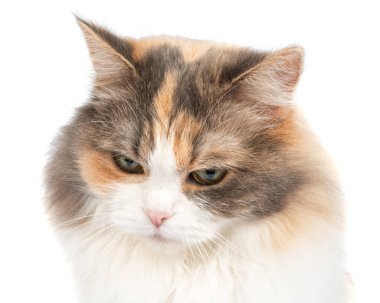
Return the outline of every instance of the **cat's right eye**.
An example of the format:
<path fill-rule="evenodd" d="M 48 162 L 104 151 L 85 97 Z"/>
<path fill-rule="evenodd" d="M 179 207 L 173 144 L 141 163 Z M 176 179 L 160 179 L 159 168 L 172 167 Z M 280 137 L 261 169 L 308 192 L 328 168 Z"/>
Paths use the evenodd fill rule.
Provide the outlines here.
<path fill-rule="evenodd" d="M 117 166 L 122 170 L 128 173 L 133 174 L 143 174 L 144 172 L 144 170 L 142 166 L 137 162 L 122 155 L 117 155 L 113 157 L 113 158 Z"/>

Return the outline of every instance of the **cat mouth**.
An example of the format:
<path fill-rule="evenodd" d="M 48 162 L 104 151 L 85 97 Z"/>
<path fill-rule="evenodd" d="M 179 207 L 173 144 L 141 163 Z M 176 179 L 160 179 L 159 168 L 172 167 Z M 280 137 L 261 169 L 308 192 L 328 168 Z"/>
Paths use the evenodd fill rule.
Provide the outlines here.
<path fill-rule="evenodd" d="M 168 238 L 159 233 L 156 232 L 153 236 L 150 237 L 150 239 L 157 243 L 166 244 L 170 244 L 177 243 L 177 241 Z"/>
<path fill-rule="evenodd" d="M 148 248 L 159 253 L 163 253 L 165 255 L 175 255 L 179 253 L 183 253 L 186 249 L 187 246 L 179 239 L 174 239 L 166 237 L 161 234 L 157 233 L 153 234 L 154 235 L 144 237 L 143 240 L 147 248 Z"/>

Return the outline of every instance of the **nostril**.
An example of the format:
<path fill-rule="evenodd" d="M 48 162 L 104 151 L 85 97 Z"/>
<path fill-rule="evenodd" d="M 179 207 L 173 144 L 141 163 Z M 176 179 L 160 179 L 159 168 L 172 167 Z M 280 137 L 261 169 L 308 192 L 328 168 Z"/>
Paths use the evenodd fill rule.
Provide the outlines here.
<path fill-rule="evenodd" d="M 148 216 L 153 225 L 154 225 L 158 228 L 161 226 L 164 221 L 171 217 L 171 213 L 152 211 L 150 210 L 146 210 L 146 213 Z"/>

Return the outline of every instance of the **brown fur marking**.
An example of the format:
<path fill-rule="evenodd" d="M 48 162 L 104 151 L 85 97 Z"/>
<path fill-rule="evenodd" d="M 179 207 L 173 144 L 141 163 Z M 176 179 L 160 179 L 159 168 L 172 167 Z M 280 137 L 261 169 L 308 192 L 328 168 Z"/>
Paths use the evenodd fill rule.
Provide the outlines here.
<path fill-rule="evenodd" d="M 198 40 L 192 40 L 180 37 L 172 38 L 174 37 L 159 36 L 161 37 L 149 37 L 143 38 L 139 40 L 133 39 L 127 39 L 133 46 L 133 59 L 138 62 L 149 51 L 160 46 L 165 45 L 171 46 L 179 49 L 183 55 L 183 57 L 186 63 L 192 62 L 198 59 L 206 53 L 211 47 L 215 46 L 215 44 L 208 41 Z"/>

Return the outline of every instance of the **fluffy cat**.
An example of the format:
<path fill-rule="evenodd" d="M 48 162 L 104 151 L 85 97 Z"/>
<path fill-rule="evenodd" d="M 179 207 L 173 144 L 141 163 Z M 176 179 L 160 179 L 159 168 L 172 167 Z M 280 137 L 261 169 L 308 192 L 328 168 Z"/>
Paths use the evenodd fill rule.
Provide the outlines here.
<path fill-rule="evenodd" d="M 261 52 L 246 48 L 176 37 L 122 38 L 95 24 L 78 19 L 92 58 L 95 74 L 90 100 L 76 111 L 76 115 L 55 140 L 46 170 L 47 203 L 55 228 L 74 270 L 80 302 L 93 303 L 232 303 L 341 303 L 347 301 L 342 240 L 342 209 L 340 192 L 328 159 L 292 102 L 292 95 L 302 70 L 303 50 L 296 46 L 273 52 Z"/>

